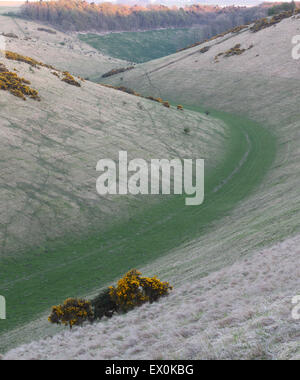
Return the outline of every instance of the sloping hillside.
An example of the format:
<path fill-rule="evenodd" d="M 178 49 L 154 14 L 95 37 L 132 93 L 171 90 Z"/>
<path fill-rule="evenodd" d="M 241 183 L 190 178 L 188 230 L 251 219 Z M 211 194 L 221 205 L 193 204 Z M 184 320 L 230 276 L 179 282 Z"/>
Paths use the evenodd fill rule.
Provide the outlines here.
<path fill-rule="evenodd" d="M 131 156 L 146 157 L 198 156 L 211 158 L 207 164 L 211 169 L 222 158 L 225 150 L 222 146 L 226 137 L 226 127 L 210 118 L 187 111 L 183 112 L 167 108 L 155 102 L 133 96 L 89 82 L 77 79 L 82 87 L 75 87 L 61 80 L 56 71 L 42 67 L 33 67 L 25 63 L 2 59 L 7 68 L 30 81 L 31 87 L 39 91 L 40 102 L 29 99 L 25 102 L 13 96 L 7 91 L 1 91 L 1 157 L 5 157 L 2 170 L 3 193 L 1 198 L 6 209 L 3 213 L 2 223 L 7 226 L 2 242 L 2 254 L 17 250 L 23 250 L 62 234 L 67 230 L 80 233 L 81 226 L 85 225 L 85 233 L 96 222 L 98 228 L 100 223 L 108 227 L 111 214 L 122 214 L 122 198 L 99 199 L 95 189 L 96 174 L 95 169 L 98 159 L 111 157 L 117 160 L 119 150 L 127 150 Z M 184 125 L 194 127 L 193 137 L 184 135 Z"/>
<path fill-rule="evenodd" d="M 261 251 L 252 256 L 244 258 L 232 265 L 202 278 L 185 278 L 189 283 L 182 285 L 182 280 L 178 282 L 178 278 L 182 273 L 178 253 L 168 263 L 169 267 L 177 268 L 177 273 L 168 277 L 177 284 L 173 294 L 156 304 L 142 306 L 126 315 L 117 316 L 109 320 L 105 320 L 95 325 L 79 328 L 72 332 L 66 331 L 57 335 L 10 351 L 4 358 L 8 360 L 37 360 L 41 359 L 58 360 L 104 360 L 135 360 L 167 360 L 197 359 L 220 360 L 273 360 L 300 359 L 299 332 L 299 322 L 291 318 L 291 294 L 295 293 L 295 284 L 300 292 L 299 267 L 295 263 L 299 258 L 299 248 L 300 238 L 298 237 Z M 190 255 L 199 256 L 199 247 L 189 247 Z M 166 262 L 158 262 L 165 265 L 163 269 L 167 270 Z M 31 330 L 40 328 L 36 323 Z M 186 248 L 181 256 L 187 253 Z"/>
<path fill-rule="evenodd" d="M 238 33 L 232 33 L 199 46 L 189 49 L 168 57 L 140 65 L 130 72 L 122 74 L 123 80 L 119 79 L 120 75 L 112 76 L 109 81 L 114 84 L 122 83 L 147 95 L 166 97 L 173 101 L 194 105 L 201 105 L 246 116 L 259 122 L 266 127 L 276 136 L 278 143 L 278 154 L 272 169 L 258 192 L 241 205 L 231 216 L 232 222 L 229 229 L 235 232 L 235 237 L 240 236 L 238 245 L 240 250 L 249 249 L 274 242 L 299 231 L 300 198 L 297 189 L 299 185 L 299 168 L 298 164 L 299 154 L 299 113 L 300 85 L 299 78 L 300 68 L 299 61 L 292 59 L 292 37 L 299 34 L 300 20 L 299 15 L 282 21 L 274 26 L 255 32 L 245 29 Z M 234 47 L 243 52 L 237 55 L 225 56 Z M 211 48 L 204 53 L 202 49 L 207 46 Z"/>
<path fill-rule="evenodd" d="M 1 223 L 0 236 L 1 240 L 0 293 L 10 299 L 8 313 L 10 317 L 0 325 L 1 332 L 33 319 L 51 305 L 74 292 L 84 294 L 112 280 L 130 266 L 151 261 L 170 245 L 176 245 L 176 240 L 186 238 L 185 231 L 193 221 L 185 211 L 184 201 L 180 198 L 172 199 L 160 208 L 160 197 L 117 196 L 99 197 L 96 191 L 96 163 L 103 158 L 118 159 L 118 151 L 127 150 L 130 158 L 169 158 L 174 157 L 205 158 L 208 175 L 221 165 L 228 154 L 241 155 L 245 145 L 227 143 L 232 133 L 225 123 L 204 114 L 187 110 L 183 111 L 149 100 L 131 95 L 77 78 L 14 53 L 7 53 L 1 57 L 1 81 L 8 69 L 10 83 L 16 76 L 32 89 L 35 99 L 28 97 L 24 100 L 18 91 L 12 92 L 1 90 L 0 110 L 1 120 Z M 174 215 L 174 210 L 183 214 L 185 222 L 174 238 L 171 231 L 177 218 L 168 218 L 169 213 Z M 228 170 L 237 163 L 228 158 Z M 162 228 L 161 223 L 165 217 L 167 230 Z M 148 248 L 153 239 L 157 240 L 152 249 Z M 183 131 L 186 126 L 190 129 L 188 134 Z"/>
<path fill-rule="evenodd" d="M 45 25 L 12 17 L 9 17 L 0 15 L 0 34 L 13 35 L 16 37 L 6 37 L 5 41 L 7 50 L 17 51 L 21 54 L 25 55 L 54 66 L 62 70 L 67 70 L 77 75 L 84 77 L 89 77 L 93 75 L 99 76 L 113 68 L 129 65 L 127 62 L 106 56 L 78 39 L 76 34 L 68 34 L 60 32 L 50 27 L 45 27 Z"/>
<path fill-rule="evenodd" d="M 225 177 L 222 167 L 222 191 L 218 193 L 219 186 L 210 189 L 208 202 L 218 209 L 223 209 L 222 217 L 209 219 L 209 213 L 203 215 L 209 223 L 209 229 L 197 224 L 200 215 L 195 211 L 195 228 L 190 235 L 185 229 L 186 239 L 161 257 L 157 256 L 150 262 L 140 262 L 139 268 L 148 274 L 156 274 L 175 285 L 174 294 L 155 305 L 146 305 L 125 316 L 118 316 L 93 326 L 87 326 L 21 347 L 8 353 L 5 358 L 29 358 L 52 359 L 57 357 L 74 358 L 95 358 L 214 359 L 295 359 L 299 358 L 299 321 L 291 319 L 292 297 L 300 293 L 299 258 L 299 227 L 300 206 L 299 185 L 299 102 L 300 98 L 299 63 L 291 58 L 292 36 L 299 34 L 300 18 L 294 17 L 255 33 L 247 28 L 165 58 L 139 65 L 133 70 L 111 77 L 108 83 L 130 87 L 147 96 L 156 96 L 200 110 L 199 106 L 230 112 L 236 116 L 211 112 L 224 120 L 230 129 L 220 130 L 222 136 L 233 127 L 237 134 L 226 135 L 230 139 L 218 141 L 228 147 L 236 137 L 241 149 L 239 153 L 231 156 L 232 166 Z M 28 326 L 3 336 L 2 342 L 13 340 L 15 346 L 19 341 L 18 334 L 27 335 L 27 340 L 39 338 L 33 333 L 39 327 L 39 337 L 45 336 L 45 322 L 37 321 Z M 179 233 L 181 229 L 172 229 L 170 235 L 163 230 L 164 239 Z M 155 251 L 158 243 L 153 239 L 150 247 Z M 274 139 L 277 149 L 274 160 Z M 215 189 L 217 195 L 209 198 Z"/>

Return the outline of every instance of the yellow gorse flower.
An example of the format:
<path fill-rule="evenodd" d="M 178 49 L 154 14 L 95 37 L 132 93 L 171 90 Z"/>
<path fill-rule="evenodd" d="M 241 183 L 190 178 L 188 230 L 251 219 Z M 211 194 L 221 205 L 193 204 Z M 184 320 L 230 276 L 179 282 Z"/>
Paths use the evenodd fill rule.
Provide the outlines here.
<path fill-rule="evenodd" d="M 141 276 L 141 272 L 133 269 L 122 278 L 118 282 L 116 287 L 110 286 L 110 294 L 111 298 L 115 301 L 118 307 L 121 311 L 125 312 L 129 310 L 146 302 L 153 302 L 162 296 L 167 295 L 172 288 L 168 282 L 164 282 L 160 281 L 157 277 L 149 278 Z"/>
<path fill-rule="evenodd" d="M 62 324 L 66 326 L 70 325 L 69 326 L 71 330 L 74 325 L 82 325 L 86 321 L 93 321 L 93 312 L 90 301 L 88 301 L 77 299 L 69 298 L 64 301 L 63 305 L 53 306 L 52 308 L 52 312 L 48 319 L 49 322 L 57 324 Z"/>

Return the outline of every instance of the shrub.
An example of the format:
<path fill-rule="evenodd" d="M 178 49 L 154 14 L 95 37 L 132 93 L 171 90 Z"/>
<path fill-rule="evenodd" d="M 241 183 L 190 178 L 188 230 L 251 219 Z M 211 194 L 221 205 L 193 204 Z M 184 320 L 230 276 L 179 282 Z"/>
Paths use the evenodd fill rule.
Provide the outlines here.
<path fill-rule="evenodd" d="M 57 34 L 57 32 L 53 30 L 46 28 L 44 28 L 40 27 L 36 29 L 39 31 L 46 32 L 46 33 L 53 34 Z"/>
<path fill-rule="evenodd" d="M 156 276 L 151 278 L 143 277 L 141 279 L 141 285 L 143 289 L 143 291 L 149 302 L 152 303 L 156 301 L 161 297 L 167 295 L 172 288 L 169 284 L 168 282 L 164 282 L 160 281 Z"/>
<path fill-rule="evenodd" d="M 123 278 L 121 278 L 118 282 L 116 287 L 113 286 L 109 288 L 111 298 L 117 306 L 118 311 L 122 312 L 126 312 L 130 310 L 147 302 L 152 302 L 156 301 L 161 297 L 167 295 L 172 288 L 168 282 L 162 282 L 155 277 L 151 278 L 141 277 L 141 273 L 135 269 L 131 269 Z"/>
<path fill-rule="evenodd" d="M 52 307 L 52 311 L 48 319 L 50 323 L 57 324 L 62 324 L 66 326 L 70 325 L 69 326 L 71 330 L 74 325 L 82 325 L 86 321 L 92 322 L 94 317 L 91 304 L 90 302 L 84 300 L 73 298 L 69 298 L 62 305 L 54 306 Z"/>
<path fill-rule="evenodd" d="M 10 72 L 8 70 L 3 64 L 0 64 L 0 89 L 8 91 L 13 95 L 22 99 L 26 101 L 26 97 L 29 97 L 35 100 L 40 100 L 38 93 L 38 91 L 33 89 L 29 87 L 30 83 L 28 80 L 19 77 L 16 73 Z"/>
<path fill-rule="evenodd" d="M 123 312 L 127 312 L 129 310 L 141 305 L 147 301 L 147 297 L 143 293 L 141 288 L 140 277 L 141 273 L 134 269 L 127 273 L 124 277 L 119 280 L 116 287 L 112 286 L 110 288 L 110 295 L 112 299 L 116 304 L 119 310 Z"/>
<path fill-rule="evenodd" d="M 241 49 L 241 44 L 236 44 L 235 46 L 224 53 L 225 55 L 225 57 L 231 57 L 229 56 L 239 55 L 243 54 L 246 50 L 247 49 Z"/>
<path fill-rule="evenodd" d="M 19 38 L 16 34 L 12 33 L 2 33 L 3 36 L 9 38 L 13 38 L 18 39 Z"/>
<path fill-rule="evenodd" d="M 113 69 L 106 73 L 102 75 L 102 78 L 106 78 L 114 75 L 128 71 L 134 69 L 134 66 L 131 66 L 129 67 L 117 69 Z"/>
<path fill-rule="evenodd" d="M 283 20 L 287 18 L 292 17 L 294 13 L 293 11 L 287 11 L 277 14 L 275 14 L 270 20 L 267 18 L 265 18 L 261 19 L 254 23 L 254 24 L 250 29 L 251 31 L 255 33 L 266 28 L 270 27 L 279 23 Z"/>
<path fill-rule="evenodd" d="M 203 53 L 201 54 L 208 52 L 210 48 L 210 46 L 206 46 L 200 49 L 200 53 Z"/>
<path fill-rule="evenodd" d="M 63 72 L 63 76 L 62 81 L 74 86 L 79 87 L 81 87 L 81 84 L 75 80 L 75 78 L 68 72 Z"/>
<path fill-rule="evenodd" d="M 52 66 L 38 61 L 30 57 L 24 56 L 14 52 L 9 51 L 5 51 L 5 55 L 7 59 L 26 63 L 34 67 L 39 67 L 39 66 L 48 68 L 54 70 L 59 71 L 56 69 Z"/>
<path fill-rule="evenodd" d="M 117 311 L 117 306 L 115 302 L 113 300 L 110 295 L 110 291 L 111 290 L 107 289 L 103 291 L 96 297 L 96 298 L 91 301 L 92 306 L 94 310 L 94 319 L 100 319 L 105 316 L 109 318 L 113 316 L 114 312 Z"/>
<path fill-rule="evenodd" d="M 118 281 L 116 287 L 112 286 L 104 290 L 95 298 L 91 302 L 84 300 L 73 298 L 69 298 L 61 305 L 53 306 L 48 321 L 54 324 L 62 324 L 71 328 L 75 325 L 82 325 L 84 321 L 92 322 L 105 316 L 111 318 L 115 312 L 125 313 L 137 306 L 139 306 L 147 302 L 153 303 L 162 297 L 168 295 L 172 288 L 169 283 L 160 281 L 156 276 L 151 278 L 147 277 L 142 277 L 140 272 L 133 268 L 122 278 Z"/>

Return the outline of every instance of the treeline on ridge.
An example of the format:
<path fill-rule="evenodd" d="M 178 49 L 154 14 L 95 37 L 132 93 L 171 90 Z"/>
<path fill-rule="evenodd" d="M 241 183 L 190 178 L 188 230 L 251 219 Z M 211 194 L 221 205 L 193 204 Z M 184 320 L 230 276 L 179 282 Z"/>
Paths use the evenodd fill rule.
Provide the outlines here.
<path fill-rule="evenodd" d="M 208 28 L 207 32 L 211 34 L 253 21 L 265 16 L 267 11 L 261 7 L 251 7 L 251 8 L 231 6 L 222 8 L 215 6 L 209 6 L 195 5 L 178 8 L 174 7 L 170 8 L 160 5 L 138 6 L 130 6 L 118 4 L 106 3 L 95 4 L 77 0 L 59 0 L 55 1 L 50 1 L 28 2 L 23 5 L 21 11 L 21 17 L 46 23 L 54 26 L 65 31 L 125 31 L 148 30 L 162 28 L 175 28 L 190 27 L 194 25 L 200 25 Z"/>

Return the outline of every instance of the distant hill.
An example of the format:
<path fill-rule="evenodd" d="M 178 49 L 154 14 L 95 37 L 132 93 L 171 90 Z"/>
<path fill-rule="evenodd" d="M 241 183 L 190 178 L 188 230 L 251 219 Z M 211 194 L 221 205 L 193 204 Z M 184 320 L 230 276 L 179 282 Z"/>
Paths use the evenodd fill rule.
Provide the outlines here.
<path fill-rule="evenodd" d="M 98 76 L 116 67 L 128 66 L 128 62 L 107 56 L 88 45 L 78 40 L 76 35 L 72 35 L 64 33 L 50 27 L 45 27 L 43 24 L 19 18 L 11 17 L 0 15 L 0 34 L 11 35 L 15 35 L 17 38 L 5 37 L 6 48 L 13 51 L 16 50 L 21 54 L 25 55 L 55 66 L 62 69 L 71 71 L 72 73 L 85 77 Z"/>

